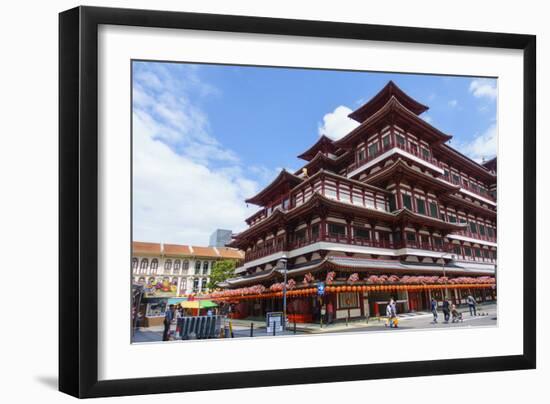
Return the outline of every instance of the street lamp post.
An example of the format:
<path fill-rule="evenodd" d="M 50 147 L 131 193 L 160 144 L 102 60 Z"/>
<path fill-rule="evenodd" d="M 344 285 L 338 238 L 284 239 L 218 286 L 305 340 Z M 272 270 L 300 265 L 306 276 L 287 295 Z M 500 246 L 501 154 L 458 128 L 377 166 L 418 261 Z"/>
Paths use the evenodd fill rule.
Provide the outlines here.
<path fill-rule="evenodd" d="M 283 255 L 279 262 L 281 267 L 281 269 L 279 269 L 279 272 L 282 272 L 284 278 L 283 289 L 283 331 L 287 330 L 286 329 L 287 306 L 286 291 L 287 293 L 287 261 L 286 256 Z"/>

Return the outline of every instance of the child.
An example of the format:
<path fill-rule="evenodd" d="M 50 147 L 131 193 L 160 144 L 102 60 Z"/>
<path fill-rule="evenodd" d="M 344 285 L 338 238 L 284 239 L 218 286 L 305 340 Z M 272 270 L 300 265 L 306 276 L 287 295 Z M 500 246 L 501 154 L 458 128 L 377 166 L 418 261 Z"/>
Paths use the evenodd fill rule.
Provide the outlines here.
<path fill-rule="evenodd" d="M 457 311 L 456 305 L 453 304 L 451 308 L 452 319 L 452 323 L 459 322 L 457 321 L 462 321 L 462 314 Z"/>

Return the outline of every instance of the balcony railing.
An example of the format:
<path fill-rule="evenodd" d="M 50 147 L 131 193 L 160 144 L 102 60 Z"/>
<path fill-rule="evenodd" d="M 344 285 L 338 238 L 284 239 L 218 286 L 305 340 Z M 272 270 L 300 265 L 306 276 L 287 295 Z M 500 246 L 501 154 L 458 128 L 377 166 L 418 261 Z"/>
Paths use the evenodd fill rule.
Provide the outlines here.
<path fill-rule="evenodd" d="M 377 152 L 373 154 L 369 154 L 366 158 L 351 165 L 348 169 L 348 171 L 352 171 L 363 166 L 384 153 L 391 149 L 396 148 L 400 149 L 426 162 L 436 166 L 436 167 L 441 168 L 440 163 L 436 159 L 432 157 L 430 152 L 427 156 L 422 152 L 422 148 L 418 147 L 412 147 L 406 143 L 402 144 L 396 141 L 394 137 L 390 135 L 390 141 L 387 145 L 382 144 L 379 148 Z"/>
<path fill-rule="evenodd" d="M 244 262 L 249 262 L 279 252 L 286 250 L 286 243 L 277 243 L 279 244 L 262 247 L 258 249 L 246 252 Z"/>
<path fill-rule="evenodd" d="M 478 189 L 472 188 L 470 184 L 466 185 L 461 180 L 457 180 L 453 178 L 449 175 L 442 175 L 444 176 L 439 177 L 447 182 L 460 187 L 467 190 L 472 193 L 476 195 L 484 198 L 496 203 L 496 199 L 494 198 L 489 194 L 485 192 L 482 192 Z"/>
<path fill-rule="evenodd" d="M 487 235 L 481 235 L 477 233 L 474 233 L 468 230 L 465 230 L 457 232 L 452 234 L 460 235 L 471 238 L 473 239 L 486 241 L 496 243 L 496 238 L 495 236 L 491 237 L 486 234 Z"/>
<path fill-rule="evenodd" d="M 281 243 L 260 248 L 256 250 L 246 252 L 244 263 L 255 260 L 280 252 L 288 250 L 293 250 L 313 244 L 317 242 L 328 242 L 348 245 L 389 249 L 401 249 L 406 248 L 445 253 L 451 253 L 455 254 L 461 259 L 465 259 L 478 262 L 494 263 L 495 259 L 488 257 L 465 256 L 461 253 L 459 254 L 454 251 L 456 244 L 448 243 L 434 243 L 415 241 L 408 241 L 392 242 L 388 240 L 374 240 L 358 237 L 347 238 L 349 237 L 339 234 L 326 234 L 326 235 L 314 237 L 310 239 L 306 238 L 295 240 L 290 243 Z"/>

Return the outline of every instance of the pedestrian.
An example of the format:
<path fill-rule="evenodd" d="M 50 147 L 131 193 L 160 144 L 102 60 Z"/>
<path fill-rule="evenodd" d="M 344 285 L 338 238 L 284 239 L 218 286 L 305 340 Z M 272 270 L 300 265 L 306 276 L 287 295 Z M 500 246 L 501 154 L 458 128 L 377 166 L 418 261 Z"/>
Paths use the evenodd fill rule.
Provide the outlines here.
<path fill-rule="evenodd" d="M 174 318 L 174 305 L 170 304 L 168 309 L 165 313 L 164 324 L 163 341 L 167 341 L 169 340 L 169 336 L 170 328 L 172 321 Z"/>
<path fill-rule="evenodd" d="M 386 326 L 390 326 L 388 327 L 392 328 L 392 306 L 391 301 L 387 304 L 386 308 L 386 312 L 387 322 Z"/>
<path fill-rule="evenodd" d="M 397 309 L 395 300 L 392 298 L 387 306 L 386 310 L 390 327 L 397 328 Z"/>
<path fill-rule="evenodd" d="M 448 323 L 450 316 L 450 303 L 446 298 L 443 302 L 442 306 L 442 310 L 444 314 L 444 323 Z"/>
<path fill-rule="evenodd" d="M 476 307 L 476 301 L 472 294 L 470 293 L 467 298 L 468 308 L 469 306 L 469 308 L 470 315 L 471 317 L 473 312 L 473 316 L 477 316 Z"/>
<path fill-rule="evenodd" d="M 207 314 L 208 317 L 211 317 L 213 314 L 212 309 L 208 309 Z"/>
<path fill-rule="evenodd" d="M 326 312 L 327 310 L 327 324 L 332 324 L 333 322 L 333 318 L 334 310 L 333 305 L 331 301 L 329 301 L 327 305 Z"/>
<path fill-rule="evenodd" d="M 462 317 L 461 313 L 459 313 L 455 304 L 454 303 L 451 307 L 452 321 L 454 323 L 460 321 L 462 321 Z"/>
<path fill-rule="evenodd" d="M 437 323 L 438 314 L 437 311 L 437 306 L 438 304 L 436 299 L 432 297 L 431 302 L 431 309 L 433 316 L 433 323 Z"/>

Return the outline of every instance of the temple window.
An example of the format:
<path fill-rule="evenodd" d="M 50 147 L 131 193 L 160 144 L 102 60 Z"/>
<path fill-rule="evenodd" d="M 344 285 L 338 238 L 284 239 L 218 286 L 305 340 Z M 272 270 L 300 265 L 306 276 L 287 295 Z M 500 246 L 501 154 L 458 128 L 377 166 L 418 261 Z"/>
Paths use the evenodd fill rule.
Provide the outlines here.
<path fill-rule="evenodd" d="M 425 202 L 424 200 L 420 198 L 416 198 L 417 212 L 420 214 L 425 215 L 426 213 L 426 207 Z"/>
<path fill-rule="evenodd" d="M 435 202 L 431 202 L 429 203 L 430 211 L 430 216 L 437 218 L 438 216 L 437 208 L 437 204 Z"/>
<path fill-rule="evenodd" d="M 474 222 L 470 222 L 470 231 L 473 233 L 477 233 L 477 224 Z"/>
<path fill-rule="evenodd" d="M 366 157 L 366 153 L 364 148 L 363 148 L 359 150 L 358 153 L 357 158 L 358 156 L 358 161 L 361 161 L 365 159 Z"/>
<path fill-rule="evenodd" d="M 482 224 L 480 224 L 479 227 L 479 233 L 481 236 L 485 236 L 485 226 Z"/>
<path fill-rule="evenodd" d="M 416 240 L 416 234 L 413 232 L 406 232 L 406 238 L 407 242 L 415 242 Z"/>
<path fill-rule="evenodd" d="M 406 138 L 402 135 L 398 134 L 396 136 L 397 144 L 401 146 L 404 146 L 406 142 L 405 139 Z"/>
<path fill-rule="evenodd" d="M 354 234 L 356 238 L 362 238 L 360 239 L 370 240 L 370 230 L 365 228 L 356 228 L 358 227 L 354 228 Z"/>
<path fill-rule="evenodd" d="M 388 148 L 390 144 L 390 137 L 391 136 L 387 135 L 383 137 L 382 140 L 383 145 L 384 149 Z"/>
<path fill-rule="evenodd" d="M 328 226 L 328 231 L 331 236 L 345 236 L 346 234 L 346 229 L 344 225 L 340 224 L 333 223 L 329 223 Z"/>
<path fill-rule="evenodd" d="M 376 142 L 368 146 L 368 152 L 370 158 L 375 157 L 378 153 L 378 142 Z"/>
<path fill-rule="evenodd" d="M 428 149 L 424 148 L 422 148 L 422 154 L 424 158 L 428 160 L 430 157 L 430 151 Z"/>
<path fill-rule="evenodd" d="M 388 197 L 388 203 L 390 212 L 392 212 L 396 210 L 396 196 L 397 195 L 393 194 Z"/>
<path fill-rule="evenodd" d="M 455 185 L 459 185 L 460 183 L 460 176 L 458 174 L 454 174 L 453 172 L 452 177 L 452 181 Z"/>
<path fill-rule="evenodd" d="M 319 229 L 320 231 L 319 224 L 317 223 L 312 225 L 311 226 L 311 231 L 312 239 L 316 240 L 317 239 L 319 238 Z"/>
<path fill-rule="evenodd" d="M 403 204 L 407 209 L 412 210 L 412 199 L 410 195 L 406 194 L 402 194 Z"/>
<path fill-rule="evenodd" d="M 303 229 L 295 231 L 294 235 L 295 241 L 304 241 L 306 238 L 306 229 Z"/>

